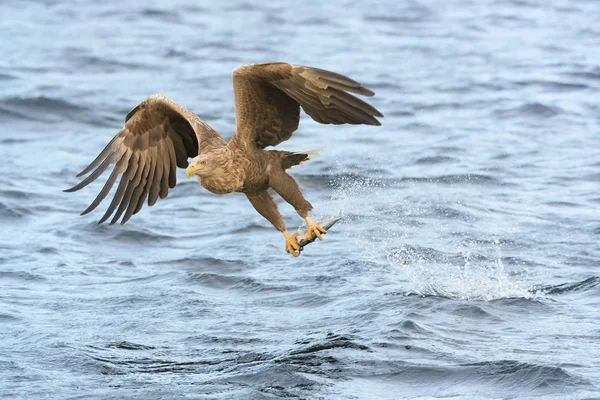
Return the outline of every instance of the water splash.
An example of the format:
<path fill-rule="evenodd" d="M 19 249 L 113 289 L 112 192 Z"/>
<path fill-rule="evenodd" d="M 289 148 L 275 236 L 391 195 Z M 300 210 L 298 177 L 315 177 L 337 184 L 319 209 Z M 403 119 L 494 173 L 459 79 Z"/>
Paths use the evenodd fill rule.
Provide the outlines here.
<path fill-rule="evenodd" d="M 530 291 L 511 279 L 505 269 L 500 256 L 491 264 L 472 263 L 468 254 L 465 255 L 464 262 L 461 267 L 457 269 L 454 264 L 432 263 L 424 258 L 414 260 L 400 259 L 397 254 L 390 254 L 389 259 L 391 264 L 402 270 L 409 283 L 410 287 L 407 294 L 416 294 L 424 296 L 442 296 L 448 298 L 469 301 L 489 301 L 506 298 L 530 298 L 535 297 Z"/>
<path fill-rule="evenodd" d="M 433 220 L 431 224 L 415 226 L 413 222 L 415 217 L 431 213 L 452 203 L 450 199 L 437 199 L 430 203 L 404 199 L 395 204 L 383 206 L 372 201 L 381 192 L 390 190 L 385 183 L 375 179 L 352 179 L 342 176 L 335 183 L 336 188 L 327 207 L 344 211 L 346 223 L 345 234 L 358 254 L 369 263 L 378 263 L 389 272 L 390 266 L 400 282 L 408 280 L 407 294 L 416 294 L 426 296 L 438 296 L 469 301 L 490 301 L 505 298 L 530 298 L 536 295 L 511 278 L 502 261 L 500 240 L 496 238 L 489 240 L 470 240 L 465 242 L 464 236 L 457 238 L 440 229 L 440 224 Z M 421 245 L 409 245 L 411 241 Z"/>

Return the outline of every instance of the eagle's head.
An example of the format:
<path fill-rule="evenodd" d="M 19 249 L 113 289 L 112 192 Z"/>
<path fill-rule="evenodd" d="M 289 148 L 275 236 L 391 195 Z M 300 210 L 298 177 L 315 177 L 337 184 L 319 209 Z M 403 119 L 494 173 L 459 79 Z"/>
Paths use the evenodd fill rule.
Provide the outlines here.
<path fill-rule="evenodd" d="M 191 160 L 191 161 L 186 169 L 186 173 L 187 179 L 194 175 L 201 177 L 206 177 L 212 174 L 219 165 L 220 164 L 218 158 L 213 155 L 209 154 L 204 154 L 198 156 Z"/>

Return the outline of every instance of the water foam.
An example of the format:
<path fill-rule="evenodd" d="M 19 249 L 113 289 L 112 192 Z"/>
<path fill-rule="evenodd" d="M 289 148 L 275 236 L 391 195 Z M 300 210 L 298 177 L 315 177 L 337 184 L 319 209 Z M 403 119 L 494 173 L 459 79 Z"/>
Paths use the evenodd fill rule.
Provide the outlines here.
<path fill-rule="evenodd" d="M 492 263 L 472 263 L 467 252 L 464 256 L 464 263 L 457 269 L 455 264 L 432 263 L 423 257 L 412 260 L 400 259 L 397 254 L 390 254 L 389 259 L 392 264 L 402 269 L 411 286 L 407 294 L 416 294 L 426 296 L 441 296 L 454 299 L 470 301 L 489 301 L 506 298 L 530 298 L 534 295 L 518 283 L 513 281 L 505 270 L 500 256 Z"/>
<path fill-rule="evenodd" d="M 419 228 L 414 226 L 416 221 L 423 220 L 422 215 L 427 214 L 426 205 L 402 201 L 398 204 L 379 204 L 372 199 L 383 198 L 386 191 L 386 184 L 374 179 L 365 179 L 353 180 L 342 177 L 334 182 L 335 190 L 325 209 L 340 210 L 346 215 L 345 222 L 353 226 L 346 229 L 344 233 L 352 244 L 355 250 L 365 261 L 379 263 L 388 273 L 390 268 L 399 281 L 407 281 L 406 294 L 416 294 L 426 296 L 441 296 L 454 299 L 470 301 L 489 301 L 506 298 L 530 298 L 535 295 L 510 277 L 502 261 L 500 240 L 495 239 L 485 245 L 473 240 L 466 242 L 462 238 L 460 244 L 455 237 L 444 235 L 433 239 L 429 232 L 436 228 L 428 223 L 418 232 Z M 430 247 L 409 245 L 409 239 L 414 240 L 421 237 L 429 242 Z M 483 257 L 479 253 L 491 250 L 489 246 L 496 255 Z M 456 251 L 448 251 L 449 246 Z"/>

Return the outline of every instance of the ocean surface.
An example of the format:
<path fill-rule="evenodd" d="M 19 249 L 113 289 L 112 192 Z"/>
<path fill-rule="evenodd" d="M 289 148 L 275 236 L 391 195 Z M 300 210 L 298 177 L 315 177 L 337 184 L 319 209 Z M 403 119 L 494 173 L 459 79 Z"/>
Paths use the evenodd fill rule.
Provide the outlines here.
<path fill-rule="evenodd" d="M 230 1 L 149 1 L 1 0 L 0 5 L 0 399 L 600 399 L 600 3 L 596 0 L 421 0 L 264 2 Z M 122 126 L 126 113 L 148 95 L 161 92 L 192 110 L 228 139 L 234 131 L 231 72 L 237 65 L 263 61 L 285 61 L 328 69 L 353 77 L 377 93 L 369 101 L 385 115 L 381 127 L 319 125 L 304 114 L 299 131 L 279 148 L 293 150 L 324 146 L 323 154 L 292 172 L 318 217 L 345 216 L 321 241 L 308 246 L 298 260 L 285 253 L 282 235 L 256 213 L 243 195 L 213 196 L 179 170 L 177 187 L 153 207 L 146 207 L 123 226 L 96 225 L 110 201 L 89 215 L 79 216 L 100 190 L 108 174 L 78 193 L 62 193 Z M 289 229 L 303 229 L 303 222 L 289 205 L 278 202 Z"/>

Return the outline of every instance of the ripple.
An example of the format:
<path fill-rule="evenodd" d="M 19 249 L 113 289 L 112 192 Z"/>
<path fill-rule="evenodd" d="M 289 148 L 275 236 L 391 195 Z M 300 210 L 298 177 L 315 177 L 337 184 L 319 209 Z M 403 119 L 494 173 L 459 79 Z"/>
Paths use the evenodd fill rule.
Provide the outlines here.
<path fill-rule="evenodd" d="M 401 332 L 403 336 L 410 337 L 414 337 L 415 335 L 426 336 L 431 336 L 432 332 L 424 328 L 414 321 L 410 320 L 403 320 L 399 325 L 398 329 L 391 332 Z"/>
<path fill-rule="evenodd" d="M 336 300 L 330 296 L 326 296 L 313 293 L 297 293 L 291 286 L 288 291 L 293 292 L 290 294 L 266 297 L 258 302 L 262 305 L 268 305 L 272 307 L 280 307 L 293 309 L 294 308 L 318 308 L 329 304 Z"/>
<path fill-rule="evenodd" d="M 150 350 L 155 349 L 155 347 L 143 345 L 125 341 L 120 341 L 122 342 L 116 342 L 108 343 L 105 348 L 112 348 L 128 350 Z"/>
<path fill-rule="evenodd" d="M 4 198 L 9 198 L 19 200 L 24 200 L 33 198 L 38 196 L 38 194 L 30 192 L 26 192 L 21 190 L 0 190 L 0 196 Z"/>
<path fill-rule="evenodd" d="M 535 293 L 541 292 L 550 295 L 559 295 L 568 294 L 574 292 L 585 292 L 600 286 L 600 277 L 594 276 L 578 282 L 570 283 L 565 283 L 557 285 L 541 286 L 535 287 L 532 291 Z"/>
<path fill-rule="evenodd" d="M 35 96 L 31 97 L 9 97 L 0 100 L 0 115 L 4 115 L 8 118 L 44 122 L 57 122 L 67 120 L 88 123 L 96 125 L 100 125 L 105 122 L 99 117 L 94 115 L 93 111 L 89 108 L 66 101 L 62 99 L 44 96 Z"/>
<path fill-rule="evenodd" d="M 465 221 L 474 221 L 478 219 L 473 215 L 467 212 L 461 211 L 451 207 L 445 206 L 437 206 L 433 211 L 434 215 L 446 219 L 453 219 Z"/>
<path fill-rule="evenodd" d="M 503 320 L 491 314 L 478 305 L 468 304 L 458 305 L 453 311 L 453 314 L 457 315 L 461 317 L 469 318 L 477 320 L 489 320 L 499 322 Z"/>
<path fill-rule="evenodd" d="M 387 12 L 379 14 L 372 13 L 368 13 L 363 17 L 365 21 L 376 24 L 381 22 L 386 23 L 390 23 L 394 25 L 398 24 L 415 23 L 420 23 L 430 19 L 434 14 L 432 10 L 424 6 L 412 2 L 407 4 L 395 12 L 388 12 L 391 10 L 386 10 Z M 402 2 L 397 4 L 403 4 Z"/>
<path fill-rule="evenodd" d="M 566 72 L 565 75 L 568 75 L 573 77 L 582 78 L 587 80 L 596 81 L 600 81 L 600 67 L 596 67 L 586 71 L 580 71 Z"/>
<path fill-rule="evenodd" d="M 247 265 L 244 261 L 238 260 L 229 260 L 222 258 L 217 258 L 205 256 L 190 256 L 190 257 L 175 259 L 173 260 L 163 261 L 156 263 L 162 265 L 166 264 L 175 266 L 179 269 L 190 269 L 195 273 L 201 268 L 203 272 L 232 273 L 241 272 L 246 269 Z"/>
<path fill-rule="evenodd" d="M 124 230 L 116 228 L 109 227 L 106 229 L 113 229 L 117 230 L 112 239 L 120 241 L 127 241 L 147 243 L 150 242 L 156 243 L 156 241 L 165 241 L 175 239 L 175 237 L 163 234 L 159 234 L 148 229 L 135 229 L 129 228 L 128 230 Z M 94 231 L 98 229 L 98 224 L 88 224 L 89 228 Z"/>
<path fill-rule="evenodd" d="M 150 69 L 149 67 L 143 64 L 113 60 L 103 56 L 90 55 L 84 54 L 78 54 L 78 52 L 69 51 L 67 54 L 67 58 L 71 61 L 71 65 L 82 72 L 112 72 L 134 70 Z"/>
<path fill-rule="evenodd" d="M 426 157 L 422 157 L 416 160 L 415 163 L 417 164 L 432 165 L 437 164 L 452 163 L 458 161 L 457 159 L 452 157 L 446 156 L 430 156 Z"/>
<path fill-rule="evenodd" d="M 402 178 L 402 181 L 436 183 L 452 185 L 450 184 L 463 184 L 486 185 L 499 185 L 503 183 L 493 176 L 481 174 L 453 174 L 451 175 L 444 175 L 429 177 L 408 177 Z"/>
<path fill-rule="evenodd" d="M 573 208 L 583 207 L 583 205 L 578 203 L 563 201 L 550 201 L 548 202 L 543 203 L 550 206 Z"/>
<path fill-rule="evenodd" d="M 10 206 L 0 202 L 0 220 L 9 220 L 20 219 L 27 215 L 31 215 L 31 212 L 18 207 Z"/>
<path fill-rule="evenodd" d="M 173 361 L 157 358 L 123 359 L 119 357 L 114 357 L 91 356 L 92 359 L 101 363 L 108 365 L 112 369 L 107 373 L 112 375 L 116 374 L 129 373 L 166 374 L 178 373 L 185 374 L 201 373 L 206 370 L 201 367 L 216 365 L 229 360 L 213 360 L 191 361 Z"/>
<path fill-rule="evenodd" d="M 513 360 L 499 360 L 465 364 L 454 366 L 417 365 L 406 363 L 397 363 L 393 366 L 394 372 L 379 375 L 378 377 L 388 382 L 402 383 L 406 385 L 433 389 L 437 393 L 444 393 L 440 390 L 432 388 L 446 387 L 447 388 L 460 387 L 467 382 L 479 395 L 492 387 L 503 387 L 521 396 L 527 392 L 534 392 L 549 390 L 555 387 L 565 388 L 588 384 L 585 380 L 568 372 L 564 368 L 557 366 L 532 364 Z M 431 393 L 427 389 L 423 394 Z"/>
<path fill-rule="evenodd" d="M 554 81 L 534 80 L 528 81 L 522 81 L 516 82 L 517 85 L 525 87 L 534 86 L 540 87 L 554 92 L 565 92 L 581 90 L 585 90 L 590 88 L 588 85 L 579 83 Z"/>
<path fill-rule="evenodd" d="M 0 120 L 6 121 L 26 119 L 28 117 L 25 114 L 10 110 L 11 109 L 4 108 L 0 106 Z M 6 140 L 8 139 L 3 139 Z"/>
<path fill-rule="evenodd" d="M 36 281 L 40 282 L 45 281 L 47 279 L 40 275 L 31 273 L 24 271 L 0 271 L 0 279 L 8 279 L 20 281 Z"/>
<path fill-rule="evenodd" d="M 325 340 L 315 343 L 311 343 L 307 346 L 301 348 L 290 352 L 291 355 L 298 355 L 314 353 L 328 350 L 341 348 L 342 349 L 348 349 L 369 350 L 368 346 L 358 343 L 351 338 L 343 335 L 332 334 L 328 334 Z"/>
<path fill-rule="evenodd" d="M 179 22 L 180 18 L 179 14 L 175 11 L 169 10 L 164 10 L 152 8 L 146 8 L 141 11 L 140 14 L 145 17 L 157 18 L 162 21 Z"/>
<path fill-rule="evenodd" d="M 499 361 L 484 362 L 469 364 L 462 364 L 461 367 L 466 368 L 469 374 L 477 376 L 480 379 L 485 381 L 503 385 L 516 389 L 536 389 L 559 386 L 563 387 L 574 386 L 585 382 L 584 380 L 568 373 L 566 370 L 560 367 L 534 364 L 510 360 L 501 360 Z"/>
<path fill-rule="evenodd" d="M 16 76 L 8 74 L 2 73 L 0 73 L 0 81 L 4 81 L 17 80 L 18 78 Z"/>
<path fill-rule="evenodd" d="M 21 318 L 17 317 L 12 314 L 4 313 L 0 312 L 0 323 L 11 322 L 16 322 L 21 321 Z"/>
<path fill-rule="evenodd" d="M 188 273 L 185 279 L 186 283 L 192 283 L 197 284 L 208 287 L 214 289 L 226 289 L 231 287 L 235 285 L 240 279 L 239 277 L 228 276 L 219 274 L 209 273 Z"/>
<path fill-rule="evenodd" d="M 503 110 L 497 112 L 498 116 L 502 118 L 527 117 L 546 118 L 550 118 L 560 114 L 564 111 L 558 107 L 551 106 L 540 103 L 527 103 L 520 106 Z"/>

